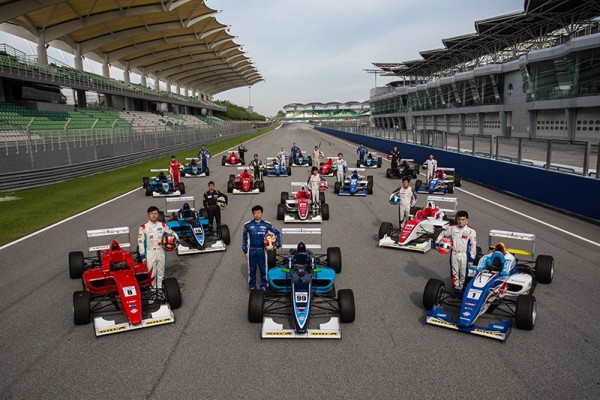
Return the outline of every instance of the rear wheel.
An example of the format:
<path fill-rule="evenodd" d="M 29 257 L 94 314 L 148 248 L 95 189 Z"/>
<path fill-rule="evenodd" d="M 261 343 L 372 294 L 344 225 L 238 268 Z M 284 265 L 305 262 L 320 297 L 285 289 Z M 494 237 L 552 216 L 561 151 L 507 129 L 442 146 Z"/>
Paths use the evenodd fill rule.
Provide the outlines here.
<path fill-rule="evenodd" d="M 204 173 L 205 171 L 205 175 L 208 176 L 210 175 L 210 171 L 208 167 L 206 167 Z"/>
<path fill-rule="evenodd" d="M 200 208 L 200 216 L 205 219 L 208 219 L 208 212 L 206 208 L 202 208 L 201 210 Z"/>
<path fill-rule="evenodd" d="M 235 180 L 235 176 L 234 174 L 230 174 L 228 180 L 233 182 Z"/>
<path fill-rule="evenodd" d="M 222 166 L 225 166 L 226 162 L 226 156 L 223 156 L 222 161 Z"/>
<path fill-rule="evenodd" d="M 292 175 L 292 171 L 291 167 L 287 167 L 287 172 L 289 177 L 290 176 Z"/>
<path fill-rule="evenodd" d="M 152 188 L 150 184 L 148 184 L 145 189 L 145 195 L 148 196 L 152 196 L 153 192 Z"/>
<path fill-rule="evenodd" d="M 530 295 L 520 295 L 517 299 L 516 305 L 515 316 L 516 324 L 517 328 L 525 330 L 532 330 L 535 324 L 537 311 L 536 300 L 534 296 Z"/>
<path fill-rule="evenodd" d="M 552 282 L 553 278 L 554 269 L 554 261 L 552 256 L 544 255 L 540 255 L 536 257 L 535 266 L 535 276 L 536 280 L 540 283 L 548 284 Z"/>
<path fill-rule="evenodd" d="M 447 189 L 448 193 L 454 193 L 454 182 L 449 182 L 447 185 Z"/>
<path fill-rule="evenodd" d="M 234 188 L 233 182 L 232 181 L 228 181 L 227 184 L 227 191 L 228 193 L 232 193 Z"/>
<path fill-rule="evenodd" d="M 259 323 L 263 322 L 264 296 L 263 291 L 259 289 L 252 289 L 249 294 L 248 313 L 248 318 L 249 322 L 255 323 Z"/>
<path fill-rule="evenodd" d="M 415 191 L 418 191 L 421 187 L 422 185 L 422 181 L 420 180 L 416 180 L 415 183 Z"/>
<path fill-rule="evenodd" d="M 435 305 L 439 305 L 445 288 L 444 282 L 438 279 L 429 279 L 424 290 L 423 295 L 423 304 L 426 310 L 431 310 Z"/>
<path fill-rule="evenodd" d="M 325 220 L 329 220 L 329 205 L 327 204 L 322 204 L 321 207 L 322 215 L 322 219 Z"/>
<path fill-rule="evenodd" d="M 84 253 L 80 251 L 76 251 L 74 252 L 69 252 L 69 275 L 71 279 L 76 279 L 81 278 L 85 269 Z"/>
<path fill-rule="evenodd" d="M 276 255 L 276 251 L 274 250 L 272 251 L 268 251 L 267 254 L 267 265 L 268 269 L 272 269 L 272 268 L 276 267 L 276 262 L 277 260 Z"/>
<path fill-rule="evenodd" d="M 391 178 L 392 172 L 392 171 L 389 167 L 386 171 L 386 178 Z"/>
<path fill-rule="evenodd" d="M 334 187 L 334 192 L 335 194 L 339 194 L 340 188 L 341 188 L 341 184 L 338 180 L 338 182 L 335 182 Z"/>
<path fill-rule="evenodd" d="M 368 182 L 367 185 L 367 193 L 369 194 L 373 194 L 373 184 L 372 182 Z"/>
<path fill-rule="evenodd" d="M 382 166 L 382 157 L 378 157 L 378 163 L 377 168 L 381 168 Z"/>
<path fill-rule="evenodd" d="M 171 309 L 176 309 L 182 306 L 182 298 L 180 288 L 177 280 L 173 277 L 163 279 L 163 290 L 165 294 L 165 298 Z"/>
<path fill-rule="evenodd" d="M 360 165 L 360 160 L 357 160 L 356 165 L 357 168 L 360 168 L 361 164 Z"/>
<path fill-rule="evenodd" d="M 147 177 L 143 177 L 143 187 L 144 189 L 148 186 L 149 182 L 149 178 Z"/>
<path fill-rule="evenodd" d="M 371 183 L 371 186 L 374 182 L 374 179 L 372 175 L 370 175 L 365 178 L 367 178 L 367 182 L 370 183 Z"/>
<path fill-rule="evenodd" d="M 230 231 L 228 227 L 228 225 L 220 225 L 218 228 L 218 232 L 219 236 L 223 241 L 225 245 L 229 245 L 231 241 Z"/>
<path fill-rule="evenodd" d="M 89 323 L 91 318 L 90 298 L 90 294 L 85 291 L 77 291 L 73 293 L 73 317 L 75 325 L 84 325 Z"/>
<path fill-rule="evenodd" d="M 285 205 L 280 203 L 277 207 L 277 220 L 284 220 L 285 214 Z"/>
<path fill-rule="evenodd" d="M 455 185 L 456 187 L 460 187 L 462 186 L 462 182 L 461 177 L 457 176 L 455 176 L 454 179 Z"/>
<path fill-rule="evenodd" d="M 160 222 L 165 222 L 165 215 L 163 211 L 159 211 L 158 220 Z"/>
<path fill-rule="evenodd" d="M 417 215 L 415 214 L 423 208 L 420 207 L 414 206 L 410 208 L 410 215 L 415 216 L 413 215 Z"/>
<path fill-rule="evenodd" d="M 327 266 L 333 269 L 336 274 L 341 273 L 342 267 L 342 260 L 341 249 L 338 247 L 328 247 L 327 250 Z"/>
<path fill-rule="evenodd" d="M 393 226 L 391 223 L 387 222 L 382 222 L 379 229 L 378 238 L 381 239 L 386 235 L 389 235 L 390 231 L 392 230 Z"/>
<path fill-rule="evenodd" d="M 312 158 L 313 157 L 309 156 L 307 158 L 307 165 L 310 166 L 312 165 Z"/>
<path fill-rule="evenodd" d="M 338 291 L 338 301 L 340 312 L 340 322 L 345 323 L 350 323 L 354 322 L 355 318 L 355 304 L 353 292 L 351 289 L 342 289 Z"/>
<path fill-rule="evenodd" d="M 280 197 L 280 204 L 285 204 L 289 197 L 288 192 L 281 192 Z"/>
<path fill-rule="evenodd" d="M 263 180 L 261 180 L 258 182 L 258 186 L 259 192 L 264 192 L 265 190 L 265 184 Z"/>

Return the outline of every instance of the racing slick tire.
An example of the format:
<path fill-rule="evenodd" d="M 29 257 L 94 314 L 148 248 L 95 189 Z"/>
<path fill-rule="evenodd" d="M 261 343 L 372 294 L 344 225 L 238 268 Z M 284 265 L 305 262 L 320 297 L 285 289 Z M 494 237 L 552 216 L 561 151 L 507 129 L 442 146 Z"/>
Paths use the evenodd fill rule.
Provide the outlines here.
<path fill-rule="evenodd" d="M 319 201 L 322 205 L 326 204 L 325 192 L 319 192 Z"/>
<path fill-rule="evenodd" d="M 244 166 L 245 164 L 245 160 L 240 160 L 240 165 Z"/>
<path fill-rule="evenodd" d="M 145 195 L 148 196 L 152 196 L 153 192 L 152 187 L 148 184 L 145 189 Z"/>
<path fill-rule="evenodd" d="M 373 194 L 373 182 L 371 181 L 367 183 L 367 194 Z"/>
<path fill-rule="evenodd" d="M 227 184 L 227 191 L 228 193 L 232 193 L 234 188 L 233 182 L 232 181 L 228 181 Z"/>
<path fill-rule="evenodd" d="M 259 192 L 264 192 L 265 190 L 265 184 L 263 180 L 259 180 L 258 182 L 258 186 Z"/>
<path fill-rule="evenodd" d="M 392 223 L 386 222 L 382 222 L 380 226 L 378 236 L 379 240 L 383 238 L 387 233 L 388 236 L 393 227 Z"/>
<path fill-rule="evenodd" d="M 308 166 L 312 166 L 312 158 L 313 157 L 309 156 L 307 158 L 307 164 Z"/>
<path fill-rule="evenodd" d="M 277 207 L 277 220 L 284 220 L 285 214 L 285 205 L 280 203 Z"/>
<path fill-rule="evenodd" d="M 179 190 L 182 195 L 185 194 L 185 184 L 182 182 L 180 182 L 179 185 Z"/>
<path fill-rule="evenodd" d="M 277 257 L 276 259 L 276 254 L 277 254 L 275 250 L 271 251 L 267 251 L 267 269 L 271 269 L 275 267 L 276 267 Z"/>
<path fill-rule="evenodd" d="M 419 189 L 422 185 L 422 180 L 416 180 L 415 183 L 415 191 L 418 191 Z"/>
<path fill-rule="evenodd" d="M 143 187 L 144 189 L 148 186 L 149 182 L 149 178 L 147 177 L 143 177 Z"/>
<path fill-rule="evenodd" d="M 207 166 L 205 170 L 204 173 L 205 171 L 205 176 L 210 176 L 210 170 Z"/>
<path fill-rule="evenodd" d="M 84 325 L 89 323 L 91 319 L 91 314 L 90 299 L 91 301 L 90 293 L 85 291 L 75 291 L 73 294 L 73 320 L 76 325 Z"/>
<path fill-rule="evenodd" d="M 360 168 L 361 164 L 360 165 L 360 160 L 357 160 L 356 165 L 357 168 Z"/>
<path fill-rule="evenodd" d="M 281 192 L 280 197 L 280 204 L 284 204 L 285 205 L 289 197 L 288 192 Z"/>
<path fill-rule="evenodd" d="M 378 157 L 377 161 L 378 161 L 377 169 L 378 168 L 382 168 L 382 157 Z"/>
<path fill-rule="evenodd" d="M 254 323 L 263 323 L 264 305 L 264 294 L 262 290 L 258 289 L 252 289 L 249 294 L 248 311 L 248 318 L 249 322 Z"/>
<path fill-rule="evenodd" d="M 338 292 L 338 300 L 340 315 L 340 323 L 350 323 L 354 322 L 355 318 L 355 304 L 353 292 L 351 289 L 340 289 Z"/>
<path fill-rule="evenodd" d="M 444 282 L 438 279 L 432 279 L 429 279 L 424 290 L 423 295 L 423 304 L 426 310 L 431 310 L 435 305 L 440 304 L 441 297 L 445 289 L 445 285 Z"/>
<path fill-rule="evenodd" d="M 164 222 L 166 221 L 164 212 L 163 211 L 159 211 L 158 220 L 160 222 Z"/>
<path fill-rule="evenodd" d="M 374 179 L 372 175 L 370 175 L 366 177 L 368 183 L 371 183 L 371 186 L 374 182 Z"/>
<path fill-rule="evenodd" d="M 392 172 L 391 168 L 388 168 L 386 171 L 386 178 L 391 178 L 392 176 Z"/>
<path fill-rule="evenodd" d="M 166 301 L 173 310 L 181 307 L 182 303 L 182 298 L 181 294 L 180 287 L 175 277 L 170 277 L 163 280 L 163 290 L 165 295 Z"/>
<path fill-rule="evenodd" d="M 335 182 L 334 187 L 334 192 L 335 194 L 339 194 L 340 188 L 341 188 L 341 184 L 338 180 L 338 182 Z"/>
<path fill-rule="evenodd" d="M 412 176 L 412 178 L 417 178 L 418 174 L 418 168 L 414 168 L 416 169 L 413 169 Z"/>
<path fill-rule="evenodd" d="M 225 166 L 226 162 L 226 156 L 223 156 L 222 161 L 222 166 Z"/>
<path fill-rule="evenodd" d="M 535 279 L 540 283 L 547 284 L 551 283 L 553 279 L 554 269 L 554 261 L 552 256 L 544 255 L 537 255 L 535 262 Z"/>
<path fill-rule="evenodd" d="M 69 252 L 69 275 L 71 279 L 77 279 L 81 278 L 85 269 L 84 253 L 80 251 L 76 251 L 74 252 Z"/>
<path fill-rule="evenodd" d="M 224 243 L 225 245 L 229 245 L 231 242 L 231 238 L 230 231 L 228 227 L 228 225 L 222 224 L 224 225 L 220 225 L 217 229 L 218 233 L 218 235 Z"/>
<path fill-rule="evenodd" d="M 454 184 L 456 187 L 460 187 L 462 186 L 462 182 L 461 177 L 457 176 L 455 176 L 454 179 Z"/>
<path fill-rule="evenodd" d="M 473 263 L 476 267 L 479 263 L 479 259 L 480 260 L 482 256 L 483 258 L 483 251 L 481 247 L 479 246 L 477 246 L 476 249 L 476 257 L 474 261 L 473 259 Z"/>
<path fill-rule="evenodd" d="M 233 182 L 235 180 L 235 176 L 234 174 L 230 174 L 228 180 L 229 181 Z"/>
<path fill-rule="evenodd" d="M 534 296 L 530 295 L 519 295 L 516 302 L 515 317 L 516 325 L 518 329 L 528 330 L 532 330 L 535 324 L 537 311 L 536 300 Z"/>
<path fill-rule="evenodd" d="M 327 266 L 333 270 L 337 274 L 341 273 L 342 269 L 342 258 L 341 249 L 338 247 L 327 247 Z"/>
<path fill-rule="evenodd" d="M 321 205 L 322 219 L 325 220 L 329 220 L 329 205 L 327 204 L 323 204 Z"/>
<path fill-rule="evenodd" d="M 454 193 L 454 182 L 449 182 L 447 185 L 447 190 L 449 194 L 450 192 L 450 194 Z"/>
<path fill-rule="evenodd" d="M 291 167 L 287 167 L 287 172 L 289 177 L 290 176 L 292 175 L 292 171 Z"/>

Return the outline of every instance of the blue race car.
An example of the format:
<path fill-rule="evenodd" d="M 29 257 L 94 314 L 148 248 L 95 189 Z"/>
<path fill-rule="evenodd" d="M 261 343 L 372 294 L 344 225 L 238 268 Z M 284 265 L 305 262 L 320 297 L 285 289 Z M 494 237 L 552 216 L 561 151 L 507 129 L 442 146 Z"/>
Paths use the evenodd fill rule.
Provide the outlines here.
<path fill-rule="evenodd" d="M 188 197 L 166 198 L 166 213 L 172 215 L 172 218 L 166 222 L 167 226 L 173 230 L 179 237 L 181 243 L 177 249 L 177 254 L 180 255 L 222 251 L 226 250 L 226 245 L 230 245 L 230 232 L 227 225 L 219 225 L 215 231 L 210 228 L 206 209 L 201 209 L 199 213 L 195 210 L 195 201 L 193 196 L 186 196 Z M 163 222 L 165 213 L 159 212 L 159 217 Z"/>
<path fill-rule="evenodd" d="M 336 273 L 341 272 L 341 253 L 339 247 L 329 247 L 326 255 L 315 254 L 308 248 L 316 248 L 301 241 L 296 245 L 282 247 L 291 249 L 286 256 L 275 255 L 275 251 L 268 252 L 268 277 L 270 288 L 268 295 L 259 289 L 252 290 L 249 297 L 248 316 L 249 322 L 262 323 L 261 338 L 304 338 L 341 339 L 341 323 L 352 323 L 355 318 L 354 295 L 351 289 L 342 289 L 335 293 L 334 284 Z M 291 233 L 316 232 L 320 235 L 320 228 L 283 228 L 281 234 L 285 237 Z M 317 329 L 309 327 L 311 321 L 322 321 Z M 283 319 L 282 323 L 275 322 L 275 318 Z M 283 328 L 287 321 L 289 328 Z"/>
<path fill-rule="evenodd" d="M 161 197 L 176 196 L 180 196 L 185 193 L 185 184 L 182 182 L 179 183 L 177 188 L 175 187 L 171 176 L 164 175 L 169 170 L 165 169 L 151 169 L 150 172 L 159 172 L 159 175 L 151 179 L 147 177 L 143 177 L 143 186 L 146 196 Z"/>
<path fill-rule="evenodd" d="M 369 152 L 367 156 L 363 159 L 365 160 L 361 162 L 361 159 L 357 160 L 356 167 L 359 168 L 381 168 L 382 166 L 382 157 L 377 156 L 377 153 L 373 153 Z"/>
<path fill-rule="evenodd" d="M 291 166 L 296 167 L 308 167 L 312 166 L 312 157 L 310 156 L 304 157 L 301 153 L 298 155 L 296 155 L 296 158 L 292 157 L 290 158 Z"/>
<path fill-rule="evenodd" d="M 270 177 L 286 177 L 291 176 L 292 172 L 291 167 L 282 167 L 278 161 L 278 157 L 269 157 L 266 159 L 271 161 L 265 164 L 263 168 L 263 175 Z"/>
<path fill-rule="evenodd" d="M 363 176 L 358 173 L 360 171 L 364 171 L 364 169 L 360 169 L 353 169 L 349 176 L 345 179 L 343 183 L 338 181 L 334 183 L 334 193 L 343 196 L 365 196 L 373 193 L 373 176 Z"/>
<path fill-rule="evenodd" d="M 183 177 L 204 177 L 210 175 L 210 171 L 208 167 L 204 169 L 202 168 L 202 164 L 197 162 L 195 158 L 186 158 L 187 161 L 191 161 L 188 164 L 184 165 L 180 172 Z"/>
<path fill-rule="evenodd" d="M 415 190 L 417 193 L 436 194 L 444 195 L 447 193 L 454 194 L 454 187 L 461 187 L 461 178 L 455 175 L 455 168 L 437 168 L 431 179 L 424 185 L 421 180 L 416 180 L 415 185 Z"/>
<path fill-rule="evenodd" d="M 513 254 L 529 256 L 534 257 L 535 235 L 531 234 L 491 230 L 489 238 L 491 244 L 494 237 L 532 242 L 531 250 L 524 250 L 513 248 L 506 248 L 502 242 L 490 247 L 494 250 L 490 254 L 482 256 L 476 266 L 469 267 L 469 280 L 463 294 L 457 293 L 450 294 L 446 291 L 444 282 L 437 279 L 429 279 L 423 294 L 423 304 L 428 311 L 426 323 L 505 341 L 512 331 L 512 319 L 515 318 L 517 329 L 532 330 L 536 321 L 536 300 L 533 293 L 537 283 L 551 283 L 554 271 L 554 261 L 552 256 L 538 255 L 534 261 L 518 261 Z M 498 321 L 495 319 L 486 325 L 475 325 L 479 318 L 486 318 L 485 313 L 492 313 L 509 318 Z M 453 307 L 460 310 L 457 316 L 452 315 L 445 309 Z"/>

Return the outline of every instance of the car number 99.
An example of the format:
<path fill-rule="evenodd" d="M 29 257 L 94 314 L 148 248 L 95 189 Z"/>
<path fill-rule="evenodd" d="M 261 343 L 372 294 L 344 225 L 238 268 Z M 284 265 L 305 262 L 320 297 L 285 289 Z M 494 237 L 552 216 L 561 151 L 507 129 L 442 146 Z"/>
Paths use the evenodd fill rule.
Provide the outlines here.
<path fill-rule="evenodd" d="M 301 302 L 304 303 L 308 301 L 308 293 L 306 292 L 298 292 L 296 293 L 295 294 L 295 302 L 297 303 Z"/>

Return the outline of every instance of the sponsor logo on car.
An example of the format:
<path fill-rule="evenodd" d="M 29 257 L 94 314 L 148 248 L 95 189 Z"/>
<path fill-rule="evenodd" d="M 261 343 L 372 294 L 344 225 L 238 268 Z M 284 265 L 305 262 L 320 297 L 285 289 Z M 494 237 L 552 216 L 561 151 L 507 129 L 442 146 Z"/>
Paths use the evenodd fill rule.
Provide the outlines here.
<path fill-rule="evenodd" d="M 174 320 L 171 318 L 164 318 L 162 319 L 161 319 L 150 321 L 145 322 L 144 325 L 146 326 L 163 323 L 168 322 L 170 322 Z"/>
<path fill-rule="evenodd" d="M 96 333 L 99 335 L 115 332 L 123 330 L 125 330 L 128 328 L 125 326 L 119 326 L 121 327 L 110 328 L 101 330 Z"/>
<path fill-rule="evenodd" d="M 310 332 L 310 336 L 338 336 L 338 333 L 336 332 Z"/>

